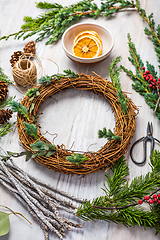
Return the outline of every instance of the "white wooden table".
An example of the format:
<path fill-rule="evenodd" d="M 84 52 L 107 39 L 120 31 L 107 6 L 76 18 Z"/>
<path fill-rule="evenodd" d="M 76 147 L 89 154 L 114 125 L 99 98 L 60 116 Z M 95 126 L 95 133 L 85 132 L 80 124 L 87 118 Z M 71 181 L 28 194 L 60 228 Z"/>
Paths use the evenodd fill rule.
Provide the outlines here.
<path fill-rule="evenodd" d="M 98 150 L 106 141 L 102 139 L 98 139 L 97 134 L 98 130 L 104 127 L 114 129 L 115 120 L 109 104 L 103 99 L 94 94 L 76 90 L 66 90 L 45 101 L 41 108 L 43 113 L 40 117 L 41 132 L 57 133 L 58 137 L 55 140 L 55 144 L 65 144 L 67 148 L 70 148 L 74 142 L 73 149 L 86 150 Z M 112 59 L 120 55 L 122 56 L 122 65 L 134 71 L 134 68 L 127 59 L 129 55 L 127 41 L 127 33 L 130 33 L 133 41 L 144 62 L 147 60 L 151 63 L 158 69 L 158 64 L 156 55 L 152 44 L 145 34 L 143 30 L 146 25 L 139 15 L 136 11 L 124 11 L 109 19 L 101 18 L 96 20 L 84 18 L 83 22 L 87 21 L 99 23 L 110 30 L 114 36 L 115 44 L 110 56 L 104 61 L 98 64 L 92 65 L 81 65 L 73 62 L 67 58 L 62 48 L 61 39 L 58 43 L 45 46 L 45 40 L 36 44 L 36 54 L 41 59 L 45 74 L 49 75 L 57 73 L 57 67 L 52 61 L 56 62 L 59 67 L 59 72 L 69 68 L 74 71 L 80 73 L 92 74 L 92 70 L 104 78 L 109 78 L 108 69 Z M 100 172 L 88 175 L 84 177 L 76 176 L 69 176 L 49 170 L 32 160 L 27 163 L 23 157 L 14 160 L 16 164 L 29 173 L 45 182 L 49 183 L 76 196 L 89 199 L 102 195 L 103 191 L 101 189 L 105 180 L 105 171 Z M 117 225 L 111 222 L 107 223 L 103 221 L 89 222 L 84 222 L 78 219 L 77 221 L 84 227 L 80 230 L 74 229 L 66 234 L 64 239 L 89 240 L 87 239 L 102 240 L 119 240 L 130 239 L 139 240 L 143 239 L 148 240 L 153 239 L 158 240 L 160 235 L 155 236 L 155 230 L 149 229 L 145 230 L 141 227 L 127 228 L 121 224 Z M 18 216 L 11 216 L 11 228 L 9 233 L 5 236 L 1 237 L 2 240 L 26 240 L 31 239 L 38 240 L 43 239 L 43 233 L 39 226 L 23 206 L 5 188 L 0 185 L 0 204 L 5 205 L 16 211 L 20 212 L 32 222 L 32 226 Z M 36 8 L 34 0 L 0 0 L 0 36 L 7 35 L 11 33 L 19 31 L 23 21 L 23 17 L 28 15 L 34 17 L 38 16 L 42 11 Z M 147 121 L 152 121 L 154 128 L 154 137 L 159 138 L 160 125 L 158 120 L 140 95 L 132 89 L 132 80 L 123 73 L 121 77 L 122 88 L 139 108 L 140 112 L 137 117 L 136 130 L 131 143 L 142 136 L 146 134 Z M 7 41 L 4 40 L 0 41 L 0 65 L 8 76 L 12 79 L 11 68 L 9 61 L 14 51 L 23 50 L 24 45 L 31 40 L 35 40 L 35 36 L 24 41 L 11 38 Z M 16 127 L 14 131 L 0 139 L 0 146 L 6 151 L 20 152 L 24 149 L 19 145 L 19 139 Z M 159 13 L 160 5 L 160 0 L 141 0 L 141 7 L 146 9 L 147 14 L 154 13 L 154 18 L 157 25 L 160 21 Z M 130 169 L 130 180 L 139 175 L 147 173 L 150 169 L 147 163 L 144 167 L 138 167 L 130 160 L 129 149 L 126 152 L 126 156 Z M 8 97 L 16 95 L 16 100 L 21 100 L 24 95 L 19 92 L 13 85 L 10 85 Z M 67 5 L 78 2 L 73 0 L 57 0 L 57 2 L 63 5 Z M 141 159 L 142 153 L 137 150 L 136 157 Z M 55 234 L 51 234 L 49 239 L 59 239 Z M 45 137 L 52 141 L 52 135 L 46 134 Z M 15 113 L 10 121 L 13 122 L 17 119 Z M 156 145 L 157 150 L 160 146 Z M 100 4 L 98 0 L 96 2 Z"/>

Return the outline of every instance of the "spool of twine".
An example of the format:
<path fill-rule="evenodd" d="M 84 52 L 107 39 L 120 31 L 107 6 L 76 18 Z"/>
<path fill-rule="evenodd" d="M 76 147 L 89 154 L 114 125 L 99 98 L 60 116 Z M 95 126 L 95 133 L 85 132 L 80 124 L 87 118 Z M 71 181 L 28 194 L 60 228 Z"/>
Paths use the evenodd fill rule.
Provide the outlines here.
<path fill-rule="evenodd" d="M 32 61 L 29 59 L 22 59 L 24 58 L 20 59 L 19 60 L 14 66 L 12 70 L 13 77 L 16 84 L 25 87 L 31 85 L 35 84 L 34 83 L 37 79 L 37 70 L 36 66 L 33 61 Z"/>

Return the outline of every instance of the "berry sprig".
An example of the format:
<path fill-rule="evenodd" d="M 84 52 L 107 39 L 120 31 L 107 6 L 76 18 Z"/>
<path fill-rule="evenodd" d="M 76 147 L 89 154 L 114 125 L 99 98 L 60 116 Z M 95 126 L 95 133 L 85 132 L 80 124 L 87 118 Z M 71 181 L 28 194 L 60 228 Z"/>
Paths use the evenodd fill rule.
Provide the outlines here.
<path fill-rule="evenodd" d="M 143 65 L 142 69 L 143 73 L 143 77 L 149 84 L 149 88 L 153 88 L 151 89 L 156 90 L 158 88 L 160 88 L 160 78 L 157 79 L 155 78 L 154 77 L 150 72 L 151 71 L 147 70 L 145 72 L 145 68 Z"/>
<path fill-rule="evenodd" d="M 144 202 L 148 202 L 150 204 L 156 203 L 160 204 L 160 194 L 156 195 L 155 193 L 152 197 L 148 196 L 144 196 L 144 198 L 142 201 L 141 198 L 138 202 L 140 205 Z"/>

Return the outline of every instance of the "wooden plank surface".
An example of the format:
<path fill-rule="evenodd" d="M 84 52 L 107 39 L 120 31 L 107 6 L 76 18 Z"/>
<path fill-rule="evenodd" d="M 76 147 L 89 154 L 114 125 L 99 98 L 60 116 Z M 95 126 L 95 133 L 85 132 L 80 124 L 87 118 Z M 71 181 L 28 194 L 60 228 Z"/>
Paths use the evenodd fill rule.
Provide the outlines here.
<path fill-rule="evenodd" d="M 69 90 L 56 94 L 53 98 L 46 100 L 40 110 L 44 113 L 40 117 L 41 132 L 45 134 L 46 131 L 58 134 L 54 144 L 64 144 L 69 149 L 73 144 L 73 149 L 86 150 L 88 149 L 96 151 L 105 143 L 105 140 L 97 138 L 97 132 L 104 127 L 109 128 L 113 130 L 115 122 L 111 107 L 105 100 L 94 94 L 76 90 Z M 152 43 L 143 32 L 145 24 L 136 11 L 124 11 L 108 19 L 102 17 L 96 20 L 90 19 L 84 19 L 80 22 L 96 22 L 109 29 L 112 33 L 114 37 L 114 48 L 108 58 L 103 62 L 93 65 L 81 65 L 73 62 L 67 58 L 62 48 L 62 44 L 61 39 L 58 43 L 46 46 L 44 40 L 36 45 L 37 50 L 36 54 L 41 59 L 45 74 L 49 75 L 57 73 L 57 64 L 59 67 L 59 72 L 69 68 L 74 71 L 80 73 L 92 74 L 93 71 L 105 78 L 109 79 L 108 68 L 113 58 L 118 56 L 122 56 L 122 65 L 134 71 L 133 67 L 127 59 L 129 55 L 127 41 L 127 33 L 130 33 L 133 41 L 144 62 L 147 60 L 155 66 L 158 72 L 158 64 Z M 105 180 L 105 171 L 100 172 L 88 175 L 84 177 L 76 176 L 69 176 L 49 170 L 32 160 L 26 163 L 24 158 L 15 159 L 16 164 L 27 172 L 40 179 L 76 196 L 89 199 L 102 195 L 103 191 L 101 189 Z M 144 239 L 149 240 L 151 239 L 158 240 L 160 235 L 155 236 L 155 230 L 148 229 L 144 231 L 143 227 L 127 228 L 121 224 L 107 223 L 103 221 L 89 222 L 84 222 L 78 219 L 77 221 L 82 224 L 83 228 L 79 230 L 74 229 L 66 235 L 65 239 L 87 240 L 89 239 L 100 240 Z M 32 222 L 32 226 L 18 217 L 11 216 L 11 228 L 9 234 L 0 238 L 3 240 L 25 240 L 32 239 L 36 240 L 43 239 L 43 233 L 39 226 L 30 215 L 27 211 L 4 187 L 0 186 L 0 204 L 5 205 L 16 211 L 20 212 Z M 36 8 L 34 0 L 0 0 L 0 36 L 6 35 L 18 31 L 23 23 L 23 17 L 28 15 L 34 17 L 38 16 L 42 11 Z M 153 125 L 154 137 L 159 138 L 160 125 L 158 120 L 140 95 L 132 89 L 132 80 L 123 73 L 121 77 L 122 88 L 139 108 L 139 114 L 137 117 L 136 130 L 131 143 L 142 136 L 146 134 L 147 121 L 152 121 Z M 31 40 L 35 40 L 35 35 L 31 39 L 21 40 L 15 40 L 11 38 L 7 41 L 4 40 L 0 41 L 0 65 L 8 76 L 13 79 L 9 60 L 14 51 L 23 50 L 24 45 Z M 13 132 L 0 139 L 0 147 L 7 151 L 20 152 L 24 149 L 19 145 L 19 139 L 16 127 Z M 159 24 L 159 19 L 160 0 L 141 0 L 141 7 L 146 9 L 147 14 L 154 13 L 155 24 Z M 147 173 L 150 169 L 148 163 L 143 167 L 138 167 L 130 160 L 129 149 L 126 152 L 126 156 L 130 169 L 130 180 L 139 175 Z M 22 99 L 24 95 L 18 91 L 15 87 L 10 85 L 8 97 L 16 95 L 16 100 Z M 78 2 L 73 0 L 57 0 L 56 2 L 65 5 Z M 135 153 L 137 158 L 141 158 L 142 154 L 138 148 Z M 53 136 L 47 133 L 45 137 L 52 141 Z M 58 239 L 55 234 L 51 234 L 50 239 Z M 14 114 L 11 122 L 16 121 L 16 114 Z M 157 144 L 155 148 L 160 149 Z"/>

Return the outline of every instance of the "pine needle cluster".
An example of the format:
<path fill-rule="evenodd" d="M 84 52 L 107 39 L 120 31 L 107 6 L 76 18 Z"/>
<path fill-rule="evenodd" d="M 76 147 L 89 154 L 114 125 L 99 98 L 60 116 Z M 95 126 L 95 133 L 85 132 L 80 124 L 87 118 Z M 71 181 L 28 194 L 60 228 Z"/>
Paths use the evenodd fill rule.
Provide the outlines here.
<path fill-rule="evenodd" d="M 25 39 L 34 35 L 38 34 L 36 41 L 40 41 L 44 39 L 44 38 L 48 38 L 46 44 L 51 44 L 58 41 L 60 39 L 67 28 L 77 22 L 83 17 L 93 18 L 95 19 L 100 16 L 109 17 L 116 13 L 125 8 L 131 8 L 131 9 L 136 7 L 133 0 L 132 1 L 122 0 L 114 0 L 102 1 L 99 9 L 98 5 L 91 0 L 88 1 L 84 0 L 69 6 L 63 6 L 57 3 L 51 4 L 52 3 L 43 2 L 35 3 L 38 8 L 46 10 L 45 14 L 40 14 L 38 17 L 34 18 L 28 16 L 24 17 L 25 23 L 21 26 L 21 30 L 16 33 L 10 34 L 6 36 L 1 37 L 0 40 L 4 39 L 6 40 L 12 36 L 16 39 L 22 38 Z"/>
<path fill-rule="evenodd" d="M 124 157 L 120 158 L 111 169 L 111 173 L 106 174 L 106 181 L 102 189 L 106 195 L 101 196 L 89 201 L 87 201 L 78 208 L 76 215 L 82 219 L 86 221 L 100 219 L 100 220 L 111 221 L 117 223 L 121 223 L 128 227 L 137 225 L 147 227 L 155 228 L 157 232 L 160 232 L 160 203 L 155 203 L 148 205 L 150 206 L 149 210 L 138 203 L 139 199 L 144 199 L 144 196 L 149 195 L 151 198 L 153 194 L 160 192 L 160 153 L 155 149 L 151 158 L 152 165 L 151 166 L 151 171 L 144 176 L 142 175 L 133 179 L 129 185 L 127 178 L 129 174 L 129 170 L 128 165 L 125 161 Z"/>

